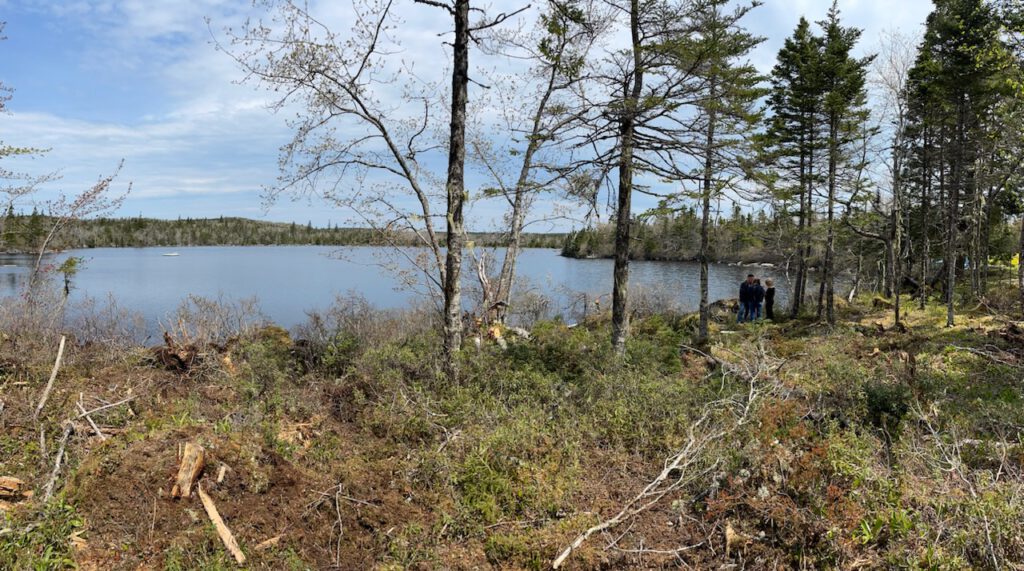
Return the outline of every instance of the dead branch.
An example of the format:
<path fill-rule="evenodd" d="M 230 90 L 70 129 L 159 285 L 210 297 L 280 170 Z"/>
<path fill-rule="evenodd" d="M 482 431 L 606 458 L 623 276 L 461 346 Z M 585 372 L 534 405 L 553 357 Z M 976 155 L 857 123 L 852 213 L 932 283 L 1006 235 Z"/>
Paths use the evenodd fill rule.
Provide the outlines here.
<path fill-rule="evenodd" d="M 83 413 L 76 417 L 75 420 L 80 420 L 86 417 L 127 403 L 132 401 L 136 397 L 129 397 L 117 402 L 104 405 L 93 409 Z"/>
<path fill-rule="evenodd" d="M 225 546 L 235 559 L 240 565 L 245 563 L 246 557 L 239 547 L 231 531 L 226 525 L 220 515 L 212 499 L 199 485 L 197 488 L 198 494 L 205 510 Z"/>
<path fill-rule="evenodd" d="M 60 340 L 59 346 L 56 359 L 50 376 L 34 415 L 34 418 L 38 418 L 49 397 L 51 391 L 56 377 L 59 370 L 65 347 L 66 337 L 62 336 Z"/>
<path fill-rule="evenodd" d="M 106 437 L 90 416 L 86 412 L 84 408 L 80 402 L 76 403 L 78 410 L 85 415 L 86 420 L 93 430 L 96 435 L 102 440 L 106 440 Z"/>
<path fill-rule="evenodd" d="M 666 460 L 662 471 L 637 495 L 630 499 L 616 515 L 588 529 L 579 535 L 559 555 L 552 563 L 552 568 L 557 569 L 594 534 L 611 529 L 652 507 L 668 494 L 680 489 L 714 469 L 719 462 L 712 462 L 701 470 L 695 471 L 710 445 L 749 420 L 756 405 L 766 394 L 779 388 L 775 375 L 785 362 L 769 355 L 764 340 L 760 338 L 754 346 L 754 354 L 750 356 L 739 355 L 730 351 L 725 351 L 735 357 L 735 362 L 715 358 L 724 374 L 743 379 L 748 383 L 746 394 L 738 395 L 710 403 L 704 408 L 700 417 L 689 427 L 686 445 Z M 734 421 L 712 423 L 721 413 L 730 411 L 734 414 Z"/>
<path fill-rule="evenodd" d="M 53 468 L 50 478 L 44 487 L 43 503 L 44 503 L 52 497 L 53 490 L 59 476 L 61 467 L 65 452 L 67 442 L 70 436 L 74 431 L 74 427 L 71 422 L 67 422 L 60 442 Z"/>
<path fill-rule="evenodd" d="M 950 345 L 951 348 L 968 352 L 985 358 L 995 363 L 1017 369 L 1024 369 L 1022 365 L 1008 361 L 996 353 L 970 347 L 955 345 Z M 1004 353 L 1001 350 L 1000 353 Z"/>

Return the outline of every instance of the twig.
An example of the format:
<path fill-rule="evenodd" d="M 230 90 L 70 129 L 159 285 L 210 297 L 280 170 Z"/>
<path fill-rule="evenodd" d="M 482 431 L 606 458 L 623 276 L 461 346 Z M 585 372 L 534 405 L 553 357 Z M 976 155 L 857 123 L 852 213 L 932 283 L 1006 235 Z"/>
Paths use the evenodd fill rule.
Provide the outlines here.
<path fill-rule="evenodd" d="M 734 363 L 716 359 L 722 367 L 723 373 L 733 375 L 747 381 L 748 389 L 745 395 L 738 395 L 710 403 L 703 410 L 702 415 L 688 428 L 688 437 L 685 446 L 667 459 L 661 472 L 637 495 L 627 502 L 615 516 L 589 528 L 575 538 L 571 544 L 562 551 L 552 564 L 553 570 L 561 567 L 572 553 L 578 549 L 593 535 L 613 528 L 653 506 L 669 493 L 675 491 L 714 469 L 717 462 L 697 473 L 687 473 L 699 463 L 703 454 L 711 443 L 723 437 L 736 427 L 742 426 L 750 419 L 756 403 L 763 397 L 765 390 L 761 385 L 766 385 L 769 391 L 778 389 L 779 383 L 775 375 L 784 362 L 768 355 L 763 338 L 758 340 L 753 355 L 746 357 L 730 352 L 740 362 Z M 717 411 L 722 409 L 733 411 L 736 417 L 732 426 L 717 424 L 712 427 L 706 425 Z"/>
<path fill-rule="evenodd" d="M 66 337 L 62 336 L 60 340 L 57 356 L 49 379 L 39 403 L 36 409 L 34 416 L 37 419 L 48 399 L 60 366 L 64 350 L 65 349 Z"/>
<path fill-rule="evenodd" d="M 335 563 L 336 567 L 340 567 L 342 540 L 344 533 L 344 525 L 340 505 L 338 498 L 341 496 L 340 487 L 339 485 L 334 502 L 335 513 L 337 518 L 336 523 L 339 529 L 338 536 L 336 543 L 336 551 L 335 553 L 336 559 Z"/>
<path fill-rule="evenodd" d="M 998 364 L 1017 369 L 1024 369 L 1021 365 L 1007 361 L 992 353 L 979 349 L 957 345 L 950 345 L 950 347 L 954 349 L 966 351 L 979 356 L 984 357 Z"/>
<path fill-rule="evenodd" d="M 120 401 L 98 407 L 83 413 L 76 417 L 75 420 L 79 420 L 93 414 L 112 408 L 116 407 L 134 400 L 135 397 L 129 397 Z"/>
<path fill-rule="evenodd" d="M 96 434 L 100 439 L 105 441 L 106 437 L 100 429 L 86 411 L 82 403 L 80 394 L 80 399 L 76 404 L 80 412 L 84 414 L 86 419 Z"/>
<path fill-rule="evenodd" d="M 67 422 L 61 439 L 53 469 L 49 480 L 44 488 L 43 502 L 48 501 L 52 497 L 53 490 L 59 475 L 61 466 L 64 456 L 67 442 L 70 436 L 74 431 L 74 427 L 71 422 Z"/>

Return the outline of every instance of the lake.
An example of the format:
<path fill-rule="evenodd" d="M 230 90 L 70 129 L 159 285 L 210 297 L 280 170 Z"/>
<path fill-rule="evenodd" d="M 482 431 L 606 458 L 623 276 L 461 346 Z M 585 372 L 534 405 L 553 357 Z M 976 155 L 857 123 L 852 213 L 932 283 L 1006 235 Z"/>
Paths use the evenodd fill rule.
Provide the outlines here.
<path fill-rule="evenodd" d="M 148 330 L 155 331 L 160 321 L 166 321 L 188 294 L 233 300 L 256 297 L 265 316 L 287 328 L 303 322 L 308 310 L 322 310 L 331 305 L 337 295 L 357 293 L 379 308 L 401 308 L 427 300 L 424 288 L 408 288 L 402 276 L 415 266 L 385 247 L 256 246 L 250 247 L 115 248 L 80 250 L 51 255 L 46 263 L 57 264 L 70 255 L 84 258 L 84 266 L 72 281 L 72 302 L 92 297 L 102 301 L 112 295 L 120 307 L 138 312 L 146 319 Z M 585 298 L 593 308 L 593 300 L 599 297 L 602 308 L 610 307 L 613 260 L 604 259 L 579 260 L 561 257 L 558 250 L 529 249 L 522 252 L 518 268 L 519 273 L 518 292 L 547 297 L 547 315 L 563 314 L 568 320 L 578 317 Z M 685 311 L 697 310 L 699 299 L 699 265 L 692 262 L 635 261 L 631 263 L 631 286 L 643 289 Z M 736 298 L 739 284 L 749 272 L 776 280 L 778 308 L 788 305 L 789 284 L 781 269 L 714 264 L 710 269 L 710 299 Z M 0 255 L 0 296 L 16 295 L 25 283 L 32 260 L 26 255 Z M 472 290 L 478 290 L 475 273 L 467 262 L 463 267 L 471 303 Z"/>

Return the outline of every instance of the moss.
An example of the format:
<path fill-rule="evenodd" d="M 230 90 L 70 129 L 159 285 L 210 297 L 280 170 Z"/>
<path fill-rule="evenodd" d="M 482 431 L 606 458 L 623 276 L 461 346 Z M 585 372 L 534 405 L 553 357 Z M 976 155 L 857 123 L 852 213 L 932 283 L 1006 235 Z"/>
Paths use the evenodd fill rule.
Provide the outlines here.
<path fill-rule="evenodd" d="M 0 539 L 0 568 L 13 570 L 32 569 L 58 570 L 76 568 L 69 538 L 84 527 L 84 523 L 72 505 L 59 498 L 45 506 L 38 512 L 23 512 L 13 516 L 3 515 L 2 526 L 7 532 Z"/>

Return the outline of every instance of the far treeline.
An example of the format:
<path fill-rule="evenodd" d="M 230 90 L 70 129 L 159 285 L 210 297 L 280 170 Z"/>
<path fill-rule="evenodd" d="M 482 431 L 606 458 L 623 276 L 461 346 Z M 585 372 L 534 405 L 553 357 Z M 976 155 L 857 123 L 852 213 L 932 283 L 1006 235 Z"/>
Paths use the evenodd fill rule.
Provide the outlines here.
<path fill-rule="evenodd" d="M 301 245 L 346 246 L 366 245 L 383 246 L 419 246 L 416 235 L 404 232 L 383 234 L 376 229 L 332 226 L 316 227 L 309 223 L 304 224 L 272 222 L 235 217 L 228 217 L 167 220 L 140 217 L 124 218 L 101 218 L 81 220 L 66 228 L 51 241 L 50 248 L 58 250 L 106 247 L 210 246 Z M 0 250 L 37 252 L 53 222 L 50 215 L 34 212 L 30 214 L 9 214 L 4 218 Z M 524 248 L 560 248 L 564 240 L 564 234 L 524 234 Z M 502 236 L 497 233 L 470 233 L 470 240 L 480 246 L 488 247 L 501 244 Z"/>
<path fill-rule="evenodd" d="M 732 216 L 714 221 L 709 229 L 708 261 L 714 263 L 769 262 L 795 269 L 796 253 L 787 241 L 793 238 L 793 228 L 786 213 L 760 210 L 755 213 L 743 212 L 734 204 Z M 634 221 L 634 237 L 630 250 L 631 260 L 682 261 L 697 261 L 700 253 L 701 223 L 699 214 L 693 206 L 674 213 L 658 214 Z M 836 253 L 837 265 L 850 283 L 858 283 L 863 278 L 878 278 L 878 268 L 883 269 L 884 243 L 858 235 L 853 229 L 844 226 L 838 229 Z M 615 225 L 607 223 L 574 230 L 565 235 L 561 248 L 563 256 L 575 258 L 611 258 L 614 252 Z M 1019 225 L 1010 219 L 989 228 L 988 255 L 990 264 L 1009 266 L 1015 262 L 1019 247 Z M 917 288 L 917 279 L 905 275 L 905 287 Z M 822 259 L 813 257 L 806 261 L 809 267 L 819 267 Z M 931 284 L 942 286 L 939 279 L 932 279 Z"/>

